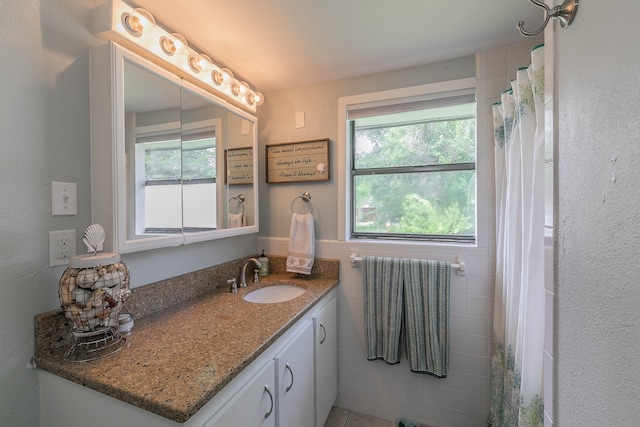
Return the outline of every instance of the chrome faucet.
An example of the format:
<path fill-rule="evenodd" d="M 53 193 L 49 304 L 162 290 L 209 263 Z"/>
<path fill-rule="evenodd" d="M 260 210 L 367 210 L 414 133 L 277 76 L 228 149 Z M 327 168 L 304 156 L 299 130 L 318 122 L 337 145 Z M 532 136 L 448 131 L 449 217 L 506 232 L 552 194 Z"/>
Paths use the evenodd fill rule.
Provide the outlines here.
<path fill-rule="evenodd" d="M 244 288 L 247 286 L 246 279 L 246 268 L 249 263 L 253 263 L 255 268 L 258 269 L 260 268 L 260 263 L 257 259 L 253 258 L 252 258 L 245 260 L 242 264 L 239 270 L 238 278 L 238 282 L 237 286 L 240 288 Z M 255 280 L 255 274 L 254 276 L 254 282 Z"/>

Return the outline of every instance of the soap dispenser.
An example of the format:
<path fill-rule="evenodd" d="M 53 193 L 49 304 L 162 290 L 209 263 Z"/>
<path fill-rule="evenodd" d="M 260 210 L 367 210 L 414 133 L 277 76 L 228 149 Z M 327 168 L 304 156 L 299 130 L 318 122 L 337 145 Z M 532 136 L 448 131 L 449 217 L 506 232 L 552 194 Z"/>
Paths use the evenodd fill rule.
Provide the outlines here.
<path fill-rule="evenodd" d="M 258 257 L 259 264 L 260 262 L 259 276 L 267 276 L 269 273 L 269 260 L 265 254 L 264 248 L 259 258 Z"/>

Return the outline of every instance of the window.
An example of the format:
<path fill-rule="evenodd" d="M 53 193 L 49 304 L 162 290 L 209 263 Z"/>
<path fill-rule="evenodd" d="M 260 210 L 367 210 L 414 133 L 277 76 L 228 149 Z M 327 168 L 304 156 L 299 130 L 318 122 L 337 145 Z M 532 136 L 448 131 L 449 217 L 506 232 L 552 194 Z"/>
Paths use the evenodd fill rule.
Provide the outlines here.
<path fill-rule="evenodd" d="M 138 132 L 136 138 L 137 159 L 144 159 L 136 167 L 137 182 L 139 182 L 136 199 L 140 202 L 137 211 L 136 222 L 141 233 L 176 233 L 216 230 L 216 145 L 215 130 L 213 126 L 191 127 L 190 131 L 183 126 L 182 135 L 176 131 Z"/>
<path fill-rule="evenodd" d="M 352 239 L 405 239 L 438 241 L 475 242 L 476 228 L 476 107 L 474 91 L 469 89 L 426 96 L 414 96 L 347 106 L 346 120 L 349 145 L 350 197 L 350 235 Z"/>

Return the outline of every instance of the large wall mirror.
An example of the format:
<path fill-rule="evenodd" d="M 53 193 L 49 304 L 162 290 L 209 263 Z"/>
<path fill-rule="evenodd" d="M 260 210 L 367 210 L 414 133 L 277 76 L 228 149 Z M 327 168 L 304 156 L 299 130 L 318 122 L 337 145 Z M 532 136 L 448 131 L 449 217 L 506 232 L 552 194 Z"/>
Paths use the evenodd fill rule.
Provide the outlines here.
<path fill-rule="evenodd" d="M 107 232 L 107 248 L 123 253 L 186 244 L 258 231 L 256 168 L 256 118 L 111 42 L 92 51 L 92 161 L 94 222 L 102 224 Z M 111 174 L 101 161 L 111 163 L 114 167 Z"/>

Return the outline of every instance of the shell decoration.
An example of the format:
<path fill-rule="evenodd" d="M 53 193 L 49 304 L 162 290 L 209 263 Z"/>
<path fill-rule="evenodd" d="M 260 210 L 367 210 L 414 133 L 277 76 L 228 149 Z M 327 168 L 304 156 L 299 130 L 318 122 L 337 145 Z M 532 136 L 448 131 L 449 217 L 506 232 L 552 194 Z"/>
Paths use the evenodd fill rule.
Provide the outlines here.
<path fill-rule="evenodd" d="M 61 277 L 59 289 L 59 299 L 66 316 L 70 321 L 74 332 L 84 333 L 102 329 L 118 327 L 119 323 L 118 316 L 131 292 L 129 288 L 129 270 L 123 262 L 117 262 L 106 266 L 99 266 L 88 268 L 67 268 Z"/>
<path fill-rule="evenodd" d="M 96 253 L 103 249 L 103 245 L 105 238 L 105 233 L 104 229 L 101 225 L 97 224 L 91 224 L 85 231 L 83 235 L 83 241 L 87 247 L 89 253 Z"/>

